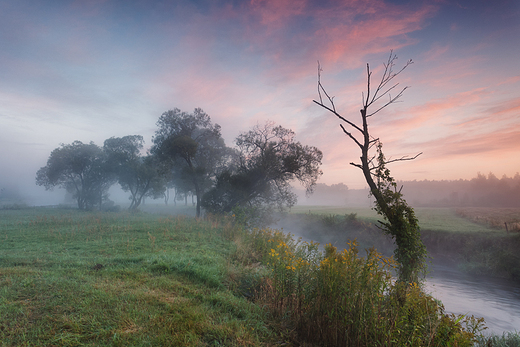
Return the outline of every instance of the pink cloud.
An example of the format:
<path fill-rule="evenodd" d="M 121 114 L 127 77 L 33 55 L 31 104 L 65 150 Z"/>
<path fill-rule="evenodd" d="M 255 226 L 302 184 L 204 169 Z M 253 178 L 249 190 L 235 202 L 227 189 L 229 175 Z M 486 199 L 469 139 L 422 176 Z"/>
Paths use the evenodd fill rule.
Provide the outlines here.
<path fill-rule="evenodd" d="M 423 6 L 416 9 L 394 5 L 378 0 L 360 1 L 334 1 L 323 4 L 312 1 L 267 0 L 263 1 L 258 0 L 226 12 L 234 12 L 234 18 L 240 22 L 240 32 L 233 31 L 233 38 L 239 37 L 248 44 L 250 54 L 257 54 L 261 52 L 262 63 L 270 67 L 273 75 L 284 75 L 300 78 L 302 69 L 306 73 L 317 60 L 323 61 L 324 65 L 345 68 L 360 67 L 365 61 L 364 57 L 369 54 L 386 53 L 391 49 L 397 49 L 416 42 L 407 35 L 426 26 L 425 20 L 435 14 L 436 6 Z M 213 14 L 211 21 L 221 15 L 218 11 Z"/>
<path fill-rule="evenodd" d="M 520 123 L 520 99 L 517 98 L 506 101 L 502 101 L 499 105 L 489 108 L 484 112 L 491 115 L 489 116 L 497 117 L 501 116 L 510 115 L 515 116 L 516 120 Z"/>
<path fill-rule="evenodd" d="M 474 136 L 470 134 L 455 134 L 433 141 L 421 144 L 421 145 L 435 151 L 435 157 L 444 158 L 452 156 L 464 156 L 470 154 L 486 155 L 492 153 L 507 153 L 520 151 L 520 130 L 515 130 L 507 131 L 502 130 L 480 135 Z"/>
<path fill-rule="evenodd" d="M 447 45 L 439 46 L 441 45 L 434 45 L 431 49 L 421 54 L 422 58 L 421 61 L 425 63 L 433 62 L 437 61 L 446 57 L 446 53 L 448 53 L 450 49 L 451 48 Z"/>

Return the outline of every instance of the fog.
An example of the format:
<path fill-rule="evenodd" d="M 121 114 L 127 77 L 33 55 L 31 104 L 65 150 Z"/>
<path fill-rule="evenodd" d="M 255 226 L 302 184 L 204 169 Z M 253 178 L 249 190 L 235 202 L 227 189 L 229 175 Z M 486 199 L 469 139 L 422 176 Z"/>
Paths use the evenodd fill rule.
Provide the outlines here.
<path fill-rule="evenodd" d="M 398 185 L 410 205 L 414 207 L 489 207 L 520 208 L 520 174 L 510 177 L 504 176 L 499 179 L 492 173 L 485 175 L 479 173 L 472 180 L 438 181 L 399 181 Z M 75 204 L 64 189 L 56 188 L 49 190 L 36 185 L 35 180 L 36 171 L 40 168 L 35 165 L 21 164 L 14 169 L 8 170 L 8 165 L 0 168 L 0 206 L 12 204 L 24 204 L 30 206 L 41 206 L 65 204 Z M 372 207 L 373 199 L 369 197 L 369 189 L 349 189 L 347 184 L 341 183 L 328 185 L 324 183 L 317 183 L 313 194 L 307 195 L 301 187 L 297 186 L 293 189 L 298 197 L 298 205 L 310 205 L 356 207 Z M 128 198 L 129 194 L 122 191 L 118 184 L 114 184 L 109 191 L 109 199 L 123 208 L 129 204 Z M 45 165 L 44 161 L 41 165 Z"/>
<path fill-rule="evenodd" d="M 492 172 L 487 175 L 477 173 L 475 178 L 468 180 L 456 180 L 450 181 L 446 180 L 436 181 L 425 180 L 419 181 L 398 181 L 397 185 L 410 205 L 414 207 L 493 207 L 516 208 L 520 207 L 520 174 L 510 177 L 504 175 L 499 179 Z M 371 207 L 373 199 L 369 198 L 369 189 L 348 189 L 347 185 L 341 183 L 330 185 L 318 183 L 313 194 L 307 197 L 302 189 L 296 189 L 298 196 L 298 205 L 321 205 L 355 207 Z"/>

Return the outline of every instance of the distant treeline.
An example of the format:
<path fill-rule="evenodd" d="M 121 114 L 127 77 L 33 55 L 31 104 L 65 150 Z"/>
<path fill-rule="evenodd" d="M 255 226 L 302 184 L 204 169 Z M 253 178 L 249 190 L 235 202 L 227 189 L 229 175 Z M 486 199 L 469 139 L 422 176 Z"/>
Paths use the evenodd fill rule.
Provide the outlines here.
<path fill-rule="evenodd" d="M 520 208 L 520 173 L 512 177 L 503 176 L 499 179 L 492 173 L 485 175 L 478 173 L 475 178 L 468 180 L 444 180 L 398 181 L 398 188 L 402 187 L 402 191 L 406 200 L 413 206 L 418 207 L 489 207 Z M 316 185 L 314 194 L 306 198 L 301 195 L 299 200 L 300 204 L 315 205 L 370 206 L 372 199 L 368 197 L 368 189 L 350 189 L 343 183 L 329 185 L 321 183 Z"/>
<path fill-rule="evenodd" d="M 430 180 L 398 182 L 399 186 L 403 185 L 403 192 L 406 199 L 415 206 L 433 206 L 478 207 L 520 207 L 520 174 L 518 173 L 513 177 L 502 176 L 499 180 L 492 172 L 485 176 L 479 172 L 476 177 L 470 180 L 461 180 L 449 181 L 445 180 L 439 181 L 428 181 Z"/>

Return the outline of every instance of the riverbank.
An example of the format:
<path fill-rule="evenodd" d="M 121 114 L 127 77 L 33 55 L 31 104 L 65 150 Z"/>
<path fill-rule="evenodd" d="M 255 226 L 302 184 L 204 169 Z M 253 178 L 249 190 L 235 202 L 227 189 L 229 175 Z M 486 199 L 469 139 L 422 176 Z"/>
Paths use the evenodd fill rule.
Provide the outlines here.
<path fill-rule="evenodd" d="M 482 209 L 465 209 L 463 218 L 455 209 L 441 208 L 417 208 L 416 212 L 420 223 L 422 237 L 433 262 L 457 267 L 462 272 L 478 275 L 484 275 L 508 279 L 520 283 L 520 232 L 506 232 L 505 228 L 495 228 L 490 225 L 491 221 L 499 226 L 503 224 L 488 215 L 484 218 L 475 217 L 475 211 L 483 215 Z M 375 225 L 378 219 L 377 213 L 368 208 L 349 208 L 314 206 L 300 206 L 276 225 L 289 232 L 322 243 L 331 242 L 339 247 L 343 247 L 349 239 L 356 238 L 362 247 L 368 248 L 373 246 L 385 255 L 392 255 L 394 246 L 391 239 L 383 234 Z M 520 209 L 514 213 L 508 208 L 507 220 L 514 220 L 520 216 Z M 501 215 L 495 209 L 495 215 Z"/>

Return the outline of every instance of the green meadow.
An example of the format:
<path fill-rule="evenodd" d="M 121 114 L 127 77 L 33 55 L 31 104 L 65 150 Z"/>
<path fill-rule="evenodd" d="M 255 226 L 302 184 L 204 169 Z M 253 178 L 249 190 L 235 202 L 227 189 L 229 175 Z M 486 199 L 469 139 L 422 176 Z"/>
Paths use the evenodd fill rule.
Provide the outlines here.
<path fill-rule="evenodd" d="M 74 210 L 42 209 L 37 208 L 12 211 L 0 211 L 0 332 L 0 346 L 164 346 L 269 345 L 274 338 L 266 320 L 266 314 L 242 295 L 235 295 L 237 274 L 245 270 L 236 267 L 230 260 L 235 248 L 235 244 L 224 236 L 233 226 L 181 216 L 174 217 L 148 214 L 106 213 L 87 213 Z"/>

